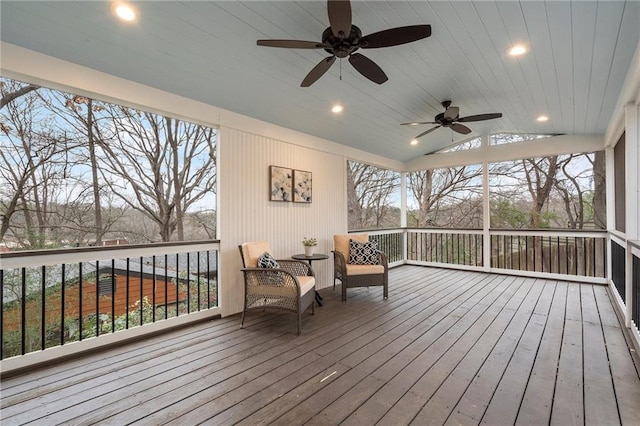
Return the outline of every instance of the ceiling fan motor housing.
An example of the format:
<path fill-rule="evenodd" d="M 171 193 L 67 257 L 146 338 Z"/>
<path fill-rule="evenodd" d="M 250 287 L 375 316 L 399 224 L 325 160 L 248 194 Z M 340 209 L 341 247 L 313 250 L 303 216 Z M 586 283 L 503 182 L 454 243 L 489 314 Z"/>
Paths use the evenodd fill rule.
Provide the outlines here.
<path fill-rule="evenodd" d="M 360 39 L 362 36 L 361 30 L 356 26 L 352 24 L 350 33 L 348 37 L 342 39 L 334 35 L 331 27 L 326 28 L 322 35 L 322 43 L 330 47 L 325 48 L 325 51 L 339 58 L 345 58 L 360 48 Z"/>

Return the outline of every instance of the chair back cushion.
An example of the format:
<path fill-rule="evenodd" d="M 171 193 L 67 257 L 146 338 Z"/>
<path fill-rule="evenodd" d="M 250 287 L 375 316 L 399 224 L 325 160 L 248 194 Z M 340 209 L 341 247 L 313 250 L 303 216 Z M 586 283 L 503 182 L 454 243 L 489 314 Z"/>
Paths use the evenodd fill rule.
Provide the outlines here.
<path fill-rule="evenodd" d="M 368 234 L 351 234 L 347 235 L 334 235 L 334 249 L 337 251 L 342 253 L 347 263 L 349 261 L 350 245 L 350 240 L 352 239 L 355 241 L 363 243 L 368 241 Z"/>
<path fill-rule="evenodd" d="M 241 245 L 244 264 L 244 267 L 251 268 L 256 268 L 258 265 L 258 258 L 263 254 L 270 251 L 269 243 L 266 241 L 258 241 L 256 242 L 246 242 Z"/>

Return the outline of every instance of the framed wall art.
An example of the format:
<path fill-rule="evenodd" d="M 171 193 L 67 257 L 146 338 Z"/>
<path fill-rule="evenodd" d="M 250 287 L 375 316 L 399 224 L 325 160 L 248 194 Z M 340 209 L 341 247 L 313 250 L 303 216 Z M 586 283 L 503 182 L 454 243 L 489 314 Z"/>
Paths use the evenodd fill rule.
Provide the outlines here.
<path fill-rule="evenodd" d="M 287 202 L 292 201 L 292 169 L 278 166 L 270 166 L 270 201 L 283 201 Z"/>
<path fill-rule="evenodd" d="M 307 171 L 295 170 L 293 172 L 293 202 L 312 203 L 312 173 Z"/>

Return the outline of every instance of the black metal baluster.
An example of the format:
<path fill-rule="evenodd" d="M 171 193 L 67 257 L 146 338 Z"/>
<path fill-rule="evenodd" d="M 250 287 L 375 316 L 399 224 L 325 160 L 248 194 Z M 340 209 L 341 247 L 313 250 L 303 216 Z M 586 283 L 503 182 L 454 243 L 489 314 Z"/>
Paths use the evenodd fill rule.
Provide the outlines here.
<path fill-rule="evenodd" d="M 83 262 L 79 262 L 79 319 L 79 339 L 81 342 L 83 335 L 83 287 L 83 267 L 82 269 Z"/>
<path fill-rule="evenodd" d="M 117 287 L 116 289 L 115 266 L 115 259 L 112 259 L 111 264 L 111 329 L 112 333 L 116 331 L 115 328 L 115 308 L 116 295 Z"/>
<path fill-rule="evenodd" d="M 197 270 L 197 275 L 196 273 L 197 281 L 197 311 L 200 311 L 201 307 L 201 283 L 200 262 L 200 256 L 201 252 L 197 250 L 197 266 L 196 264 Z"/>
<path fill-rule="evenodd" d="M 45 312 L 46 302 L 46 267 L 43 265 L 41 268 L 41 348 L 43 351 L 46 347 L 45 336 L 45 326 L 46 328 L 45 319 L 46 310 Z"/>
<path fill-rule="evenodd" d="M 144 259 L 142 255 L 140 258 L 140 283 L 139 288 L 140 292 L 139 296 L 140 312 L 140 326 L 142 326 L 144 322 L 143 317 L 144 313 L 143 308 L 143 295 L 144 291 L 143 284 L 143 273 Z"/>
<path fill-rule="evenodd" d="M 574 260 L 575 266 L 575 273 L 574 275 L 578 276 L 578 253 L 577 246 L 578 248 L 579 238 L 577 237 L 575 238 L 574 251 L 574 256 L 575 262 Z"/>
<path fill-rule="evenodd" d="M 569 274 L 569 268 L 570 270 L 569 261 L 569 236 L 565 237 L 565 247 L 566 267 L 565 272 L 568 276 Z"/>
<path fill-rule="evenodd" d="M 125 329 L 129 329 L 129 317 L 130 295 L 130 258 L 126 258 L 126 293 L 125 297 L 126 303 L 126 312 L 125 325 Z"/>
<path fill-rule="evenodd" d="M 525 254 L 526 252 L 525 259 L 525 270 L 528 271 L 528 236 L 525 236 Z"/>
<path fill-rule="evenodd" d="M 211 308 L 211 300 L 210 269 L 210 250 L 206 250 L 207 266 L 206 280 L 207 286 L 207 308 Z"/>
<path fill-rule="evenodd" d="M 557 239 L 557 272 L 559 275 L 560 271 L 560 236 L 558 236 Z"/>
<path fill-rule="evenodd" d="M 179 315 L 179 273 L 178 275 L 179 267 L 179 255 L 180 254 L 176 253 L 176 262 L 175 277 L 176 297 L 176 317 L 180 316 Z"/>
<path fill-rule="evenodd" d="M 156 291 L 157 287 L 156 264 L 156 257 L 154 254 L 152 257 L 152 269 L 153 267 L 152 274 L 152 322 L 155 323 L 156 319 Z"/>
<path fill-rule="evenodd" d="M 592 248 L 593 246 L 592 253 L 592 262 L 593 276 L 595 277 L 597 273 L 596 266 L 596 248 L 597 240 L 595 237 L 591 240 L 593 241 Z"/>
<path fill-rule="evenodd" d="M 190 290 L 191 290 L 190 269 L 190 254 L 188 251 L 186 254 L 187 259 L 186 260 L 187 270 L 186 275 L 187 297 L 187 314 L 191 313 L 191 303 L 190 305 L 191 294 Z"/>
<path fill-rule="evenodd" d="M 21 337 L 22 335 L 21 344 L 21 354 L 24 355 L 26 351 L 26 300 L 27 296 L 26 291 L 26 268 L 22 267 L 21 270 L 21 291 L 22 295 L 21 306 Z"/>
<path fill-rule="evenodd" d="M 66 281 L 66 266 L 63 262 L 61 272 L 62 276 L 61 281 L 61 307 L 60 330 L 61 330 L 60 337 L 60 346 L 64 345 L 65 341 L 65 303 Z"/>
<path fill-rule="evenodd" d="M 100 269 L 98 260 L 96 260 L 95 284 L 95 311 L 96 333 L 96 337 L 99 336 L 99 325 L 100 321 L 99 312 L 99 300 L 100 296 L 99 287 L 99 273 Z"/>
<path fill-rule="evenodd" d="M 165 319 L 168 319 L 168 256 L 166 253 L 164 256 L 164 275 L 165 303 Z"/>
<path fill-rule="evenodd" d="M 587 238 L 582 238 L 583 252 L 583 262 L 584 276 L 587 276 L 587 260 L 586 262 L 587 256 L 586 257 L 587 250 Z"/>

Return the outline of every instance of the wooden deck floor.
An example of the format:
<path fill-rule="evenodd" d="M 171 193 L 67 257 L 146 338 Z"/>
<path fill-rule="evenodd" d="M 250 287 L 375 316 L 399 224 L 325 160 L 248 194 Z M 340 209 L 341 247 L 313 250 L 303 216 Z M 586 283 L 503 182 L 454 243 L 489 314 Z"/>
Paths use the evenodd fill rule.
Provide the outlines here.
<path fill-rule="evenodd" d="M 469 424 L 640 425 L 640 383 L 636 353 L 629 349 L 605 288 L 601 286 L 408 266 L 390 271 L 390 298 L 383 302 L 381 288 L 350 289 L 348 303 L 339 302 L 339 288 L 322 290 L 326 305 L 305 316 L 302 336 L 297 336 L 294 316 L 278 313 L 251 313 L 246 328 L 239 330 L 239 315 L 208 322 L 3 381 L 1 407 L 2 425 L 35 424 L 172 424 L 176 425 L 215 424 L 337 425 Z"/>

